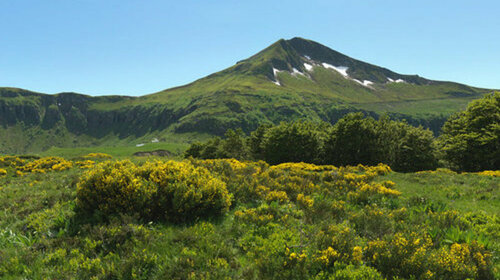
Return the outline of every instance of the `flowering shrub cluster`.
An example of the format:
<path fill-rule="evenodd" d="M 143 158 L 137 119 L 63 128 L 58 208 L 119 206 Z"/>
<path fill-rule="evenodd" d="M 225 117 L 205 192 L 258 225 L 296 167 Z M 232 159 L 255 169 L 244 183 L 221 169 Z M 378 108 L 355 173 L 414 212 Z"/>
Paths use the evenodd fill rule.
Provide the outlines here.
<path fill-rule="evenodd" d="M 28 162 L 25 164 L 17 168 L 17 170 L 23 173 L 44 173 L 48 171 L 61 171 L 69 169 L 73 167 L 73 162 L 65 160 L 64 158 L 58 157 L 45 157 L 43 158 L 37 159 L 33 161 Z"/>
<path fill-rule="evenodd" d="M 103 153 L 90 153 L 81 157 L 84 159 L 111 159 L 112 157 L 111 155 Z"/>
<path fill-rule="evenodd" d="M 94 166 L 96 162 L 111 158 L 111 156 L 103 153 L 91 153 L 81 157 L 77 160 L 72 161 L 59 157 L 31 157 L 28 159 L 24 159 L 17 156 L 0 156 L 0 166 L 5 172 L 0 171 L 0 175 L 4 175 L 8 174 L 10 169 L 15 176 L 22 176 L 31 173 L 45 173 L 55 171 L 64 171 L 76 167 L 83 169 L 88 169 Z"/>
<path fill-rule="evenodd" d="M 139 214 L 143 219 L 178 221 L 193 219 L 199 217 L 219 215 L 227 211 L 231 203 L 231 197 L 227 190 L 225 183 L 214 177 L 205 168 L 193 166 L 190 162 L 149 162 L 141 166 L 136 165 L 129 160 L 114 162 L 106 162 L 99 164 L 84 174 L 77 186 L 77 205 L 83 213 L 108 215 L 125 214 Z"/>
<path fill-rule="evenodd" d="M 243 236 L 240 243 L 247 255 L 262 259 L 255 264 L 261 278 L 276 278 L 301 279 L 316 275 L 338 274 L 343 265 L 370 266 L 389 279 L 400 277 L 411 279 L 493 279 L 492 269 L 493 255 L 484 246 L 474 241 L 457 241 L 450 244 L 444 235 L 430 235 L 421 229 L 420 221 L 413 224 L 414 211 L 403 207 L 390 208 L 383 206 L 398 198 L 401 193 L 394 189 L 395 183 L 391 181 L 374 181 L 378 176 L 390 173 L 391 169 L 387 165 L 346 167 L 322 166 L 305 163 L 287 163 L 271 166 L 263 162 L 242 162 L 231 159 L 192 160 L 194 165 L 205 167 L 227 184 L 238 208 L 234 213 L 237 226 Z M 419 213 L 416 221 L 429 220 L 429 230 L 453 228 L 459 226 L 465 230 L 469 227 L 457 211 L 436 212 Z M 290 232 L 287 226 L 291 224 L 304 228 Z M 309 227 L 325 224 L 314 231 Z M 381 275 L 373 274 L 374 279 L 382 279 Z M 326 220 L 337 222 L 324 224 Z"/>
<path fill-rule="evenodd" d="M 5 167 L 13 167 L 20 166 L 24 165 L 25 161 L 25 160 L 20 158 L 16 156 L 10 156 L 6 155 L 8 156 L 0 156 L 0 166 Z"/>

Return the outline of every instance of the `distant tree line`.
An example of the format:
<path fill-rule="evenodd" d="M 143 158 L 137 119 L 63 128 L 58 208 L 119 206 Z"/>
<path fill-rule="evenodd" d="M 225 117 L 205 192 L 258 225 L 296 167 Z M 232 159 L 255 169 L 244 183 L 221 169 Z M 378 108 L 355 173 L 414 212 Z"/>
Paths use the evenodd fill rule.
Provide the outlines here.
<path fill-rule="evenodd" d="M 234 158 L 242 160 L 263 160 L 271 164 L 277 164 L 285 162 L 305 162 L 319 164 L 330 164 L 338 166 L 362 164 L 366 165 L 387 164 L 397 171 L 408 172 L 434 169 L 440 165 L 460 171 L 477 171 L 491 169 L 500 169 L 500 93 L 493 93 L 470 103 L 467 109 L 450 117 L 443 126 L 441 135 L 436 139 L 430 130 L 412 126 L 404 121 L 394 121 L 385 115 L 377 120 L 371 117 L 365 117 L 363 113 L 349 113 L 333 125 L 326 123 L 315 123 L 306 121 L 290 122 L 283 122 L 277 125 L 261 125 L 247 137 L 241 129 L 227 131 L 224 138 L 215 137 L 204 143 L 194 143 L 185 151 L 185 156 L 205 159 L 220 158 Z"/>

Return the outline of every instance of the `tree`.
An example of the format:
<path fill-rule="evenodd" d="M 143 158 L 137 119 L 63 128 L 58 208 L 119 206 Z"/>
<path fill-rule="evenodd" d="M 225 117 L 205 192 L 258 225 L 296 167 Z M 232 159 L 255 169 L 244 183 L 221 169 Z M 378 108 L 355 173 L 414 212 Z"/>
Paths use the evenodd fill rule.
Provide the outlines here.
<path fill-rule="evenodd" d="M 383 155 L 381 155 L 381 150 L 378 145 L 377 132 L 377 126 L 376 121 L 372 118 L 365 118 L 363 113 L 350 113 L 341 119 L 334 125 L 329 134 L 325 146 L 325 163 L 337 165 L 348 165 L 365 164 L 372 165 L 382 162 Z"/>
<path fill-rule="evenodd" d="M 462 171 L 467 171 L 471 172 L 490 169 L 495 170 L 500 169 L 500 93 L 496 92 L 485 96 L 481 99 L 473 101 L 469 104 L 466 110 L 450 117 L 443 127 L 443 133 L 439 138 L 439 145 L 442 150 L 444 159 L 449 163 L 451 168 Z"/>
<path fill-rule="evenodd" d="M 248 158 L 248 148 L 246 145 L 246 137 L 242 129 L 240 128 L 234 130 L 228 129 L 225 134 L 225 139 L 221 141 L 220 157 L 227 158 L 235 158 L 240 160 Z"/>
<path fill-rule="evenodd" d="M 394 158 L 390 165 L 395 171 L 411 172 L 423 170 L 431 170 L 437 168 L 437 160 L 435 154 L 435 150 L 433 133 L 429 130 L 425 130 L 421 127 L 416 128 L 404 123 L 403 122 L 402 131 L 402 136 L 399 140 L 394 148 L 395 151 Z"/>
<path fill-rule="evenodd" d="M 317 163 L 320 158 L 322 147 L 322 136 L 318 128 L 318 125 L 309 122 L 299 121 L 300 122 L 289 123 L 283 122 L 276 126 L 270 128 L 266 131 L 262 145 L 262 150 L 265 161 L 271 164 L 277 164 L 285 162 L 300 162 Z"/>
<path fill-rule="evenodd" d="M 247 143 L 251 157 L 255 160 L 262 160 L 264 159 L 264 155 L 263 144 L 265 133 L 273 126 L 269 124 L 263 124 L 258 127 L 255 131 L 251 132 L 250 136 L 247 141 Z"/>

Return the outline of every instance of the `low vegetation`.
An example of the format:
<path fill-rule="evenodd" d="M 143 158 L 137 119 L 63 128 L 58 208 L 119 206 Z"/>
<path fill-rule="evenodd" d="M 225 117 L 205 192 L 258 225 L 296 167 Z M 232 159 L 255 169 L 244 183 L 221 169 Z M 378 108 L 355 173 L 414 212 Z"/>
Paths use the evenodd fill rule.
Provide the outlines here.
<path fill-rule="evenodd" d="M 395 173 L 387 165 L 338 167 L 305 163 L 286 163 L 270 165 L 262 161 L 240 161 L 233 159 L 219 159 L 145 162 L 115 161 L 104 155 L 90 155 L 81 159 L 0 157 L 0 166 L 5 172 L 0 178 L 0 276 L 4 279 L 269 279 L 495 279 L 500 276 L 499 267 L 500 221 L 498 215 L 500 178 L 498 172 L 486 172 L 459 174 L 445 169 L 416 173 Z"/>

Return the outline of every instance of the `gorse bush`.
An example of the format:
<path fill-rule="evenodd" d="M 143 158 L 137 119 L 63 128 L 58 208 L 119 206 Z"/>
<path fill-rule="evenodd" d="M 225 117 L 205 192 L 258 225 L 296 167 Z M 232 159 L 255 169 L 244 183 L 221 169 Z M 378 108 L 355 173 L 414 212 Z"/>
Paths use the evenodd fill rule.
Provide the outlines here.
<path fill-rule="evenodd" d="M 91 168 L 95 163 L 95 161 L 87 159 L 79 161 L 73 161 L 60 157 L 50 157 L 24 156 L 20 157 L 16 156 L 0 156 L 0 175 L 6 175 L 12 172 L 15 176 L 20 177 L 31 173 L 40 174 L 57 171 L 65 171 L 77 167 L 83 169 Z M 105 159 L 109 157 L 104 154 L 97 153 L 99 154 L 89 154 L 98 159 Z"/>
<path fill-rule="evenodd" d="M 84 174 L 77 186 L 77 205 L 81 211 L 92 214 L 97 211 L 105 215 L 109 215 L 123 213 L 138 213 L 143 217 L 149 217 L 151 214 L 151 205 L 156 189 L 153 185 L 144 178 L 137 176 L 138 171 L 136 165 L 129 161 L 121 161 L 117 162 L 107 162 L 97 165 Z"/>
<path fill-rule="evenodd" d="M 40 173 L 44 173 L 48 171 L 61 171 L 69 169 L 73 166 L 73 162 L 72 162 L 60 157 L 44 157 L 27 163 L 17 169 L 22 172 Z"/>
<path fill-rule="evenodd" d="M 186 220 L 198 217 L 207 217 L 219 215 L 227 211 L 231 203 L 231 197 L 227 190 L 225 183 L 218 179 L 212 176 L 208 170 L 202 167 L 196 167 L 188 162 L 181 162 L 170 161 L 166 162 L 161 162 L 147 163 L 141 166 L 138 170 L 140 176 L 153 184 L 156 190 L 152 203 L 153 217 L 169 220 L 176 221 Z"/>
<path fill-rule="evenodd" d="M 84 213 L 102 215 L 136 214 L 147 220 L 163 220 L 176 222 L 198 218 L 219 215 L 227 211 L 231 203 L 231 198 L 226 188 L 225 183 L 215 178 L 204 168 L 194 166 L 188 162 L 151 162 L 138 166 L 128 160 L 115 162 L 105 162 L 97 165 L 85 173 L 77 186 L 77 205 L 80 211 Z"/>

